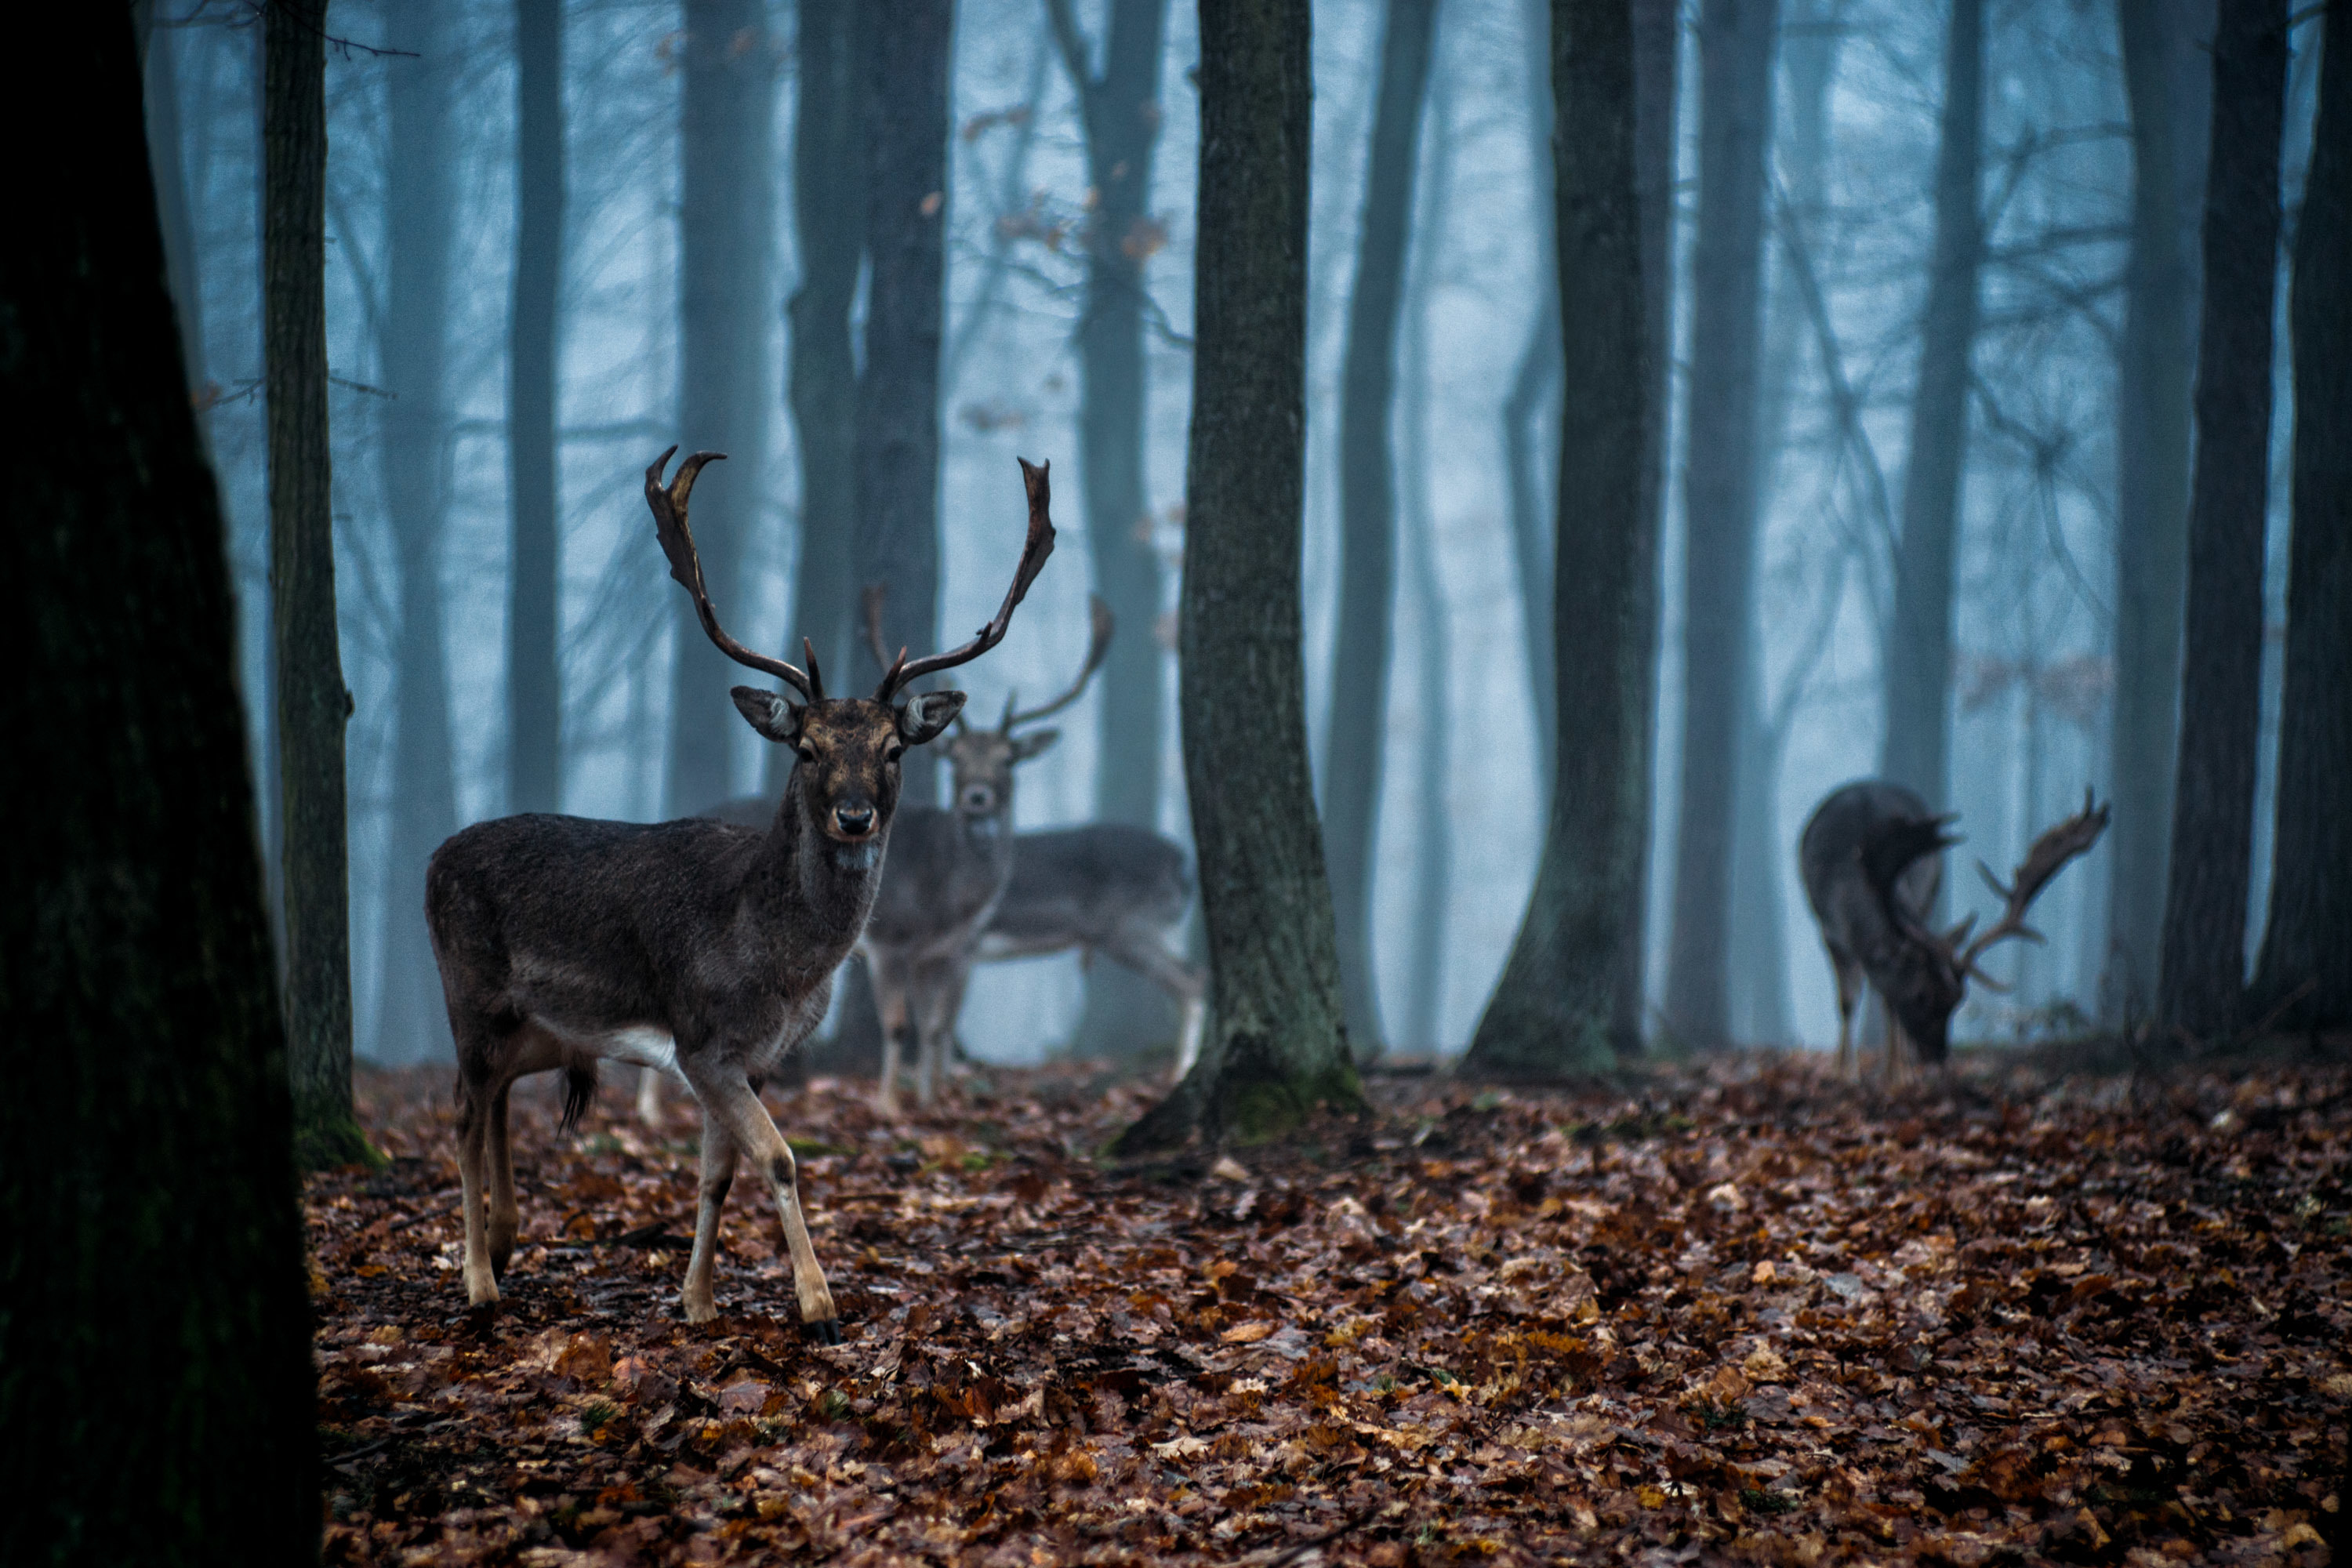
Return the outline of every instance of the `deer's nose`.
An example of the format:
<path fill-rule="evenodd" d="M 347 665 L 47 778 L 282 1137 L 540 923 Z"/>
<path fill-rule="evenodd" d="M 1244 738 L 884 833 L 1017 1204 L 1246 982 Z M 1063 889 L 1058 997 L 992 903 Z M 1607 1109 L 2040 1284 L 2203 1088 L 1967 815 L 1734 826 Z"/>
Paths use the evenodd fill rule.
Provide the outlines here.
<path fill-rule="evenodd" d="M 982 814 L 994 809 L 995 798 L 993 791 L 984 786 L 974 786 L 965 791 L 963 796 L 964 808 L 971 813 Z"/>
<path fill-rule="evenodd" d="M 844 806 L 835 811 L 836 826 L 844 836 L 855 838 L 866 836 L 873 827 L 877 814 L 870 808 Z"/>

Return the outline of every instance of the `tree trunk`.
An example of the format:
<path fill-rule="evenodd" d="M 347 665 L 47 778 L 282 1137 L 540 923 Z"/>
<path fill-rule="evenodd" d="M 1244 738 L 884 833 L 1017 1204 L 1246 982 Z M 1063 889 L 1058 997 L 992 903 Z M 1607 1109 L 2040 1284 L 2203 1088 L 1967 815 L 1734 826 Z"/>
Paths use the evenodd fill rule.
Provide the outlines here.
<path fill-rule="evenodd" d="M 1331 910 L 1314 807 L 1305 721 L 1300 584 L 1303 525 L 1306 316 L 1311 90 L 1308 0 L 1202 0 L 1194 387 L 1188 458 L 1187 543 L 1180 617 L 1181 716 L 1212 984 L 1212 1011 L 1200 1060 L 1181 1086 L 1119 1140 L 1125 1154 L 1176 1146 L 1195 1133 L 1244 1142 L 1280 1135 L 1323 1102 L 1352 1107 L 1361 1102 L 1342 1016 Z"/>
<path fill-rule="evenodd" d="M 9 1090 L 0 1112 L 0 1460 L 13 1500 L 0 1514 L 0 1562 L 279 1564 L 316 1562 L 320 1513 L 309 1321 L 291 1151 L 285 1037 L 274 985 L 235 658 L 235 612 L 216 489 L 192 419 L 141 120 L 139 67 L 127 8 L 63 6 L 22 16 L 15 39 L 74 87 L 81 121 L 16 171 L 16 195 L 40 215 L 0 248 L 0 448 L 12 478 L 10 561 L 0 585 L 10 677 L 0 698 L 0 804 L 16 825 L 0 919 L 0 1037 Z"/>
<path fill-rule="evenodd" d="M 937 507 L 940 447 L 939 387 L 942 339 L 952 0 L 907 0 L 877 11 L 866 107 L 870 149 L 867 223 L 870 269 L 856 440 L 857 522 L 853 540 L 853 584 L 886 587 L 882 626 L 885 646 L 920 653 L 937 647 L 940 545 Z M 938 798 L 935 748 L 918 747 L 905 757 L 904 800 L 927 805 Z"/>
<path fill-rule="evenodd" d="M 747 603 L 742 566 L 756 524 L 772 383 L 766 360 L 774 305 L 768 279 L 774 238 L 771 144 L 776 50 L 765 30 L 763 0 L 685 0 L 681 98 L 679 242 L 680 319 L 677 439 L 687 450 L 711 449 L 731 454 L 739 468 L 703 490 L 705 513 L 697 538 L 710 598 L 724 612 Z M 688 596 L 677 595 L 666 809 L 673 817 L 706 808 L 732 794 L 730 756 L 740 725 L 727 694 L 742 671 L 708 642 Z"/>
<path fill-rule="evenodd" d="M 2159 984 L 2160 1012 L 2167 1023 L 2201 1039 L 2224 1036 L 2238 1026 L 2242 990 L 2260 721 L 2267 487 L 2273 391 L 2273 324 L 2281 218 L 2279 177 L 2287 57 L 2287 0 L 2231 0 L 2221 6 L 2212 58 L 2211 137 L 2203 226 L 2203 281 L 2195 411 L 2197 448 L 2189 531 L 2179 742 Z"/>
<path fill-rule="evenodd" d="M 1576 724 L 1560 724 L 1546 844 L 1521 929 L 1464 1062 L 1465 1073 L 1503 1079 L 1546 1079 L 1612 1066 L 1618 965 L 1646 819 L 1639 754 L 1650 733 L 1643 700 L 1650 655 L 1639 604 L 1651 381 L 1637 161 L 1636 79 L 1631 7 L 1622 0 L 1554 0 L 1550 57 L 1554 84 L 1558 283 L 1566 331 L 1554 575 L 1554 675 L 1559 689 L 1579 692 Z"/>
<path fill-rule="evenodd" d="M 562 0 L 516 0 L 517 117 L 517 234 L 510 325 L 508 426 L 511 526 L 509 628 L 507 805 L 510 813 L 560 811 L 562 795 L 558 435 L 558 341 L 565 196 Z"/>
<path fill-rule="evenodd" d="M 853 649 L 851 608 L 856 589 L 850 564 L 856 503 L 856 367 L 850 321 L 865 241 L 866 8 L 852 0 L 799 0 L 797 53 L 799 73 L 793 158 L 793 211 L 802 277 L 787 308 L 791 325 L 788 401 L 798 444 L 802 481 L 799 555 L 787 648 L 805 637 L 840 690 L 855 690 L 864 664 Z M 779 797 L 796 757 L 790 747 L 769 747 L 766 755 L 764 792 Z"/>
<path fill-rule="evenodd" d="M 1079 453 L 1088 542 L 1096 586 L 1127 631 L 1114 642 L 1099 678 L 1096 817 L 1156 829 L 1159 824 L 1164 655 L 1157 634 L 1162 590 L 1146 485 L 1144 312 L 1147 264 L 1160 242 L 1149 208 L 1161 110 L 1157 100 L 1167 0 L 1113 0 L 1100 74 L 1067 0 L 1052 0 L 1046 8 L 1057 48 L 1078 96 L 1094 210 L 1087 230 L 1087 300 L 1076 333 L 1080 364 Z M 1119 964 L 1091 964 L 1085 972 L 1085 1003 L 1071 1043 L 1079 1054 L 1121 1054 L 1174 1036 L 1175 1015 L 1161 990 Z"/>
<path fill-rule="evenodd" d="M 1555 429 L 1545 417 L 1556 391 L 1562 346 L 1552 208 L 1556 195 L 1553 169 L 1549 0 L 1522 0 L 1520 8 L 1527 33 L 1526 111 L 1529 133 L 1530 188 L 1536 201 L 1529 220 L 1536 245 L 1537 308 L 1501 411 L 1508 513 L 1525 659 L 1535 723 L 1538 798 L 1549 801 L 1552 791 L 1551 763 L 1556 749 L 1557 696 L 1552 682 L 1549 463 L 1555 455 L 1548 437 Z"/>
<path fill-rule="evenodd" d="M 2252 1001 L 2285 1028 L 2316 1030 L 2352 1023 L 2352 276 L 2343 260 L 2352 250 L 2352 50 L 2334 37 L 2323 53 L 2318 112 L 2297 230 L 2291 310 L 2295 415 L 2287 626 L 2273 879 L 2268 917 Z"/>
<path fill-rule="evenodd" d="M 445 1005 L 424 914 L 425 866 L 434 850 L 457 828 L 441 574 L 448 510 L 449 438 L 445 387 L 454 204 L 450 94 L 454 63 L 445 7 L 436 0 L 405 0 L 390 13 L 389 41 L 403 53 L 387 61 L 388 142 L 385 223 L 385 326 L 379 350 L 380 373 L 391 395 L 382 408 L 383 470 L 398 605 L 395 708 L 388 736 L 392 776 L 379 1003 L 373 1055 L 382 1061 L 409 1063 L 449 1056 Z"/>
<path fill-rule="evenodd" d="M 1327 858 L 1334 905 L 1344 1006 L 1350 1042 L 1360 1060 L 1379 1055 L 1382 1041 L 1372 945 L 1373 858 L 1384 753 L 1394 594 L 1395 500 L 1391 442 L 1396 345 L 1418 153 L 1418 132 L 1430 61 L 1435 0 L 1389 0 L 1341 378 L 1340 446 L 1341 542 L 1339 599 L 1322 790 Z"/>
<path fill-rule="evenodd" d="M 1699 26 L 1701 83 L 1698 213 L 1693 281 L 1695 298 L 1686 435 L 1684 708 L 1673 920 L 1665 1008 L 1670 1024 L 1685 1044 L 1712 1048 L 1728 1034 L 1727 943 L 1739 711 L 1747 680 L 1753 616 L 1757 472 L 1755 458 L 1765 169 L 1771 121 L 1771 69 L 1778 0 L 1705 0 Z"/>
<path fill-rule="evenodd" d="M 352 701 L 341 671 L 334 582 L 324 303 L 325 110 L 323 3 L 285 0 L 264 14 L 264 293 L 272 596 L 281 800 L 287 1026 L 298 1156 L 308 1169 L 368 1159 L 372 1153 L 352 1116 L 344 735 Z"/>
<path fill-rule="evenodd" d="M 2179 56 L 2190 47 L 2179 0 L 2120 0 L 2118 7 L 2134 153 L 2131 239 L 2125 276 L 2125 320 L 2117 374 L 2116 671 L 2111 767 L 2116 824 L 2111 847 L 2108 951 L 2100 990 L 2102 1014 L 2112 1022 L 2143 1017 L 2153 1005 L 2159 959 L 2176 755 L 2187 544 L 2196 292 L 2192 229 L 2183 200 L 2183 113 L 2176 90 Z"/>
<path fill-rule="evenodd" d="M 202 295 L 183 158 L 182 112 L 175 68 L 174 29 L 166 29 L 159 44 L 152 36 L 141 39 L 148 149 L 163 248 L 165 268 L 191 397 L 201 402 L 205 383 Z M 142 32 L 152 26 L 154 0 L 134 7 Z M 206 416 L 200 411 L 196 416 L 200 440 L 205 437 Z"/>

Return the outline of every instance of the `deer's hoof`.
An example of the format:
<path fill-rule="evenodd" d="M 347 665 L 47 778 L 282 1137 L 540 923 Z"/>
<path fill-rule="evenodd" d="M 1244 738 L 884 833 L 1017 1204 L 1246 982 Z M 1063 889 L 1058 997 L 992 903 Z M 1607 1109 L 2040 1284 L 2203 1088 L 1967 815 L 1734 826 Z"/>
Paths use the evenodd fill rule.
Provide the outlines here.
<path fill-rule="evenodd" d="M 802 1326 L 803 1336 L 812 1342 L 822 1345 L 836 1345 L 842 1342 L 842 1336 L 836 1317 L 803 1321 Z"/>

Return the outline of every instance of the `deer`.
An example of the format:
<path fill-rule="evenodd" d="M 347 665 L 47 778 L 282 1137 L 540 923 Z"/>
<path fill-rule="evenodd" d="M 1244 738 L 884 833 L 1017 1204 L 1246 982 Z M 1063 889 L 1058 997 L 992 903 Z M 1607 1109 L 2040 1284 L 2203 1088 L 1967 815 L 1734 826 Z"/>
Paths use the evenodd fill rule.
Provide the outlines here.
<path fill-rule="evenodd" d="M 1801 875 L 1836 979 L 1840 1023 L 1836 1064 L 1841 1076 L 1854 1077 L 1853 1016 L 1865 977 L 1889 1014 L 1884 1075 L 1890 1084 L 1898 1075 L 1904 1038 L 1922 1062 L 1940 1068 L 1948 1058 L 1949 1022 L 1971 980 L 1998 992 L 2009 988 L 1981 969 L 1979 961 L 1993 945 L 2011 938 L 2041 942 L 2043 936 L 2024 922 L 2029 907 L 2061 868 L 2093 847 L 2109 822 L 2111 809 L 2087 790 L 2083 811 L 2040 834 L 2005 887 L 1981 860 L 1979 872 L 2004 906 L 2000 916 L 1970 941 L 1974 914 L 1940 934 L 1928 924 L 1940 879 L 1940 852 L 1962 841 L 1946 832 L 1957 816 L 1934 814 L 1915 792 L 1886 781 L 1866 780 L 1843 785 L 1824 798 L 1806 823 L 1799 845 Z"/>
<path fill-rule="evenodd" d="M 723 454 L 698 451 L 664 484 L 674 445 L 646 470 L 645 493 L 671 575 L 689 594 L 704 633 L 730 660 L 780 679 L 803 700 L 750 685 L 730 689 L 736 709 L 762 738 L 797 755 L 765 831 L 697 818 L 644 825 L 529 814 L 476 824 L 445 841 L 428 863 L 425 911 L 458 1055 L 457 1092 L 465 1242 L 462 1277 L 470 1307 L 494 1307 L 519 1230 L 507 1110 L 512 1083 L 530 1073 L 561 1070 L 566 1078 L 562 1131 L 574 1127 L 593 1095 L 600 1059 L 677 1070 L 702 1109 L 696 1227 L 681 1299 L 689 1323 L 712 1321 L 718 1223 L 740 1156 L 767 1183 L 786 1239 L 803 1333 L 821 1342 L 838 1342 L 838 1313 L 807 1233 L 792 1150 L 758 1096 L 763 1079 L 824 1016 L 835 972 L 865 931 L 900 796 L 903 753 L 946 732 L 966 700 L 961 691 L 910 691 L 916 679 L 967 664 L 994 647 L 1054 547 L 1048 466 L 1021 462 L 1028 505 L 1028 533 L 997 615 L 962 646 L 909 660 L 902 649 L 870 697 L 827 697 L 812 646 L 803 639 L 805 668 L 749 649 L 724 631 L 709 595 L 688 522 L 688 497 L 702 468 Z"/>

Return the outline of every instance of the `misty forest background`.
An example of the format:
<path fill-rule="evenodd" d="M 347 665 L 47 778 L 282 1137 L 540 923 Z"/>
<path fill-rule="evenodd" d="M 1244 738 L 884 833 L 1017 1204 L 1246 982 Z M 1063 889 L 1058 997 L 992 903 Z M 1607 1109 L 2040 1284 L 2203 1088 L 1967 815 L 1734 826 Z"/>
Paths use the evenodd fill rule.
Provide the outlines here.
<path fill-rule="evenodd" d="M 674 442 L 731 455 L 696 492 L 705 556 L 740 549 L 713 583 L 730 627 L 765 648 L 813 630 L 830 679 L 870 678 L 849 637 L 855 547 L 845 563 L 809 497 L 804 416 L 847 419 L 857 399 L 868 286 L 835 216 L 865 199 L 856 163 L 797 144 L 855 6 L 785 0 L 336 0 L 329 18 L 328 319 L 339 627 L 347 681 L 352 992 L 359 1053 L 390 1064 L 449 1053 L 421 912 L 425 858 L 458 826 L 520 808 L 651 820 L 774 789 L 768 750 L 736 717 L 637 499 L 651 456 Z M 1382 706 L 1369 757 L 1341 770 L 1375 786 L 1370 899 L 1380 1038 L 1390 1050 L 1457 1052 L 1490 994 L 1535 876 L 1549 784 L 1549 558 L 1559 430 L 1547 7 L 1525 0 L 1326 0 L 1316 10 L 1305 575 L 1308 730 L 1321 793 L 1331 774 L 1335 668 Z M 1975 994 L 1955 1025 L 1962 1038 L 2000 1040 L 2148 1013 L 2156 978 L 2178 666 L 2136 654 L 2181 591 L 2179 548 L 2149 564 L 2134 540 L 2184 536 L 2212 10 L 2191 0 L 1959 0 L 1981 20 L 1973 320 L 1957 331 L 1959 464 L 1956 638 L 1927 727 L 1969 854 L 2006 868 L 2086 785 L 2118 799 L 2118 826 L 2036 910 L 2048 946 L 2005 948 L 1990 963 L 2016 990 Z M 1722 541 L 1723 452 L 1688 438 L 1694 300 L 1710 296 L 1695 241 L 1703 24 L 1684 7 L 1679 36 L 1667 486 L 1658 559 L 1661 593 L 1643 1016 L 1653 1038 L 1828 1043 L 1836 1030 L 1831 979 L 1796 875 L 1793 844 L 1813 804 L 1833 785 L 1881 769 L 1954 17 L 1901 0 L 1781 0 L 1777 26 L 1706 40 L 1727 70 L 1765 84 L 1751 559 L 1706 542 L 1693 566 L 1685 489 L 1711 486 L 1702 541 Z M 1178 744 L 1173 614 L 1183 542 L 1198 126 L 1191 6 L 1159 0 L 966 0 L 953 8 L 942 224 L 937 626 L 957 635 L 982 622 L 1023 517 L 1013 455 L 1054 460 L 1063 556 L 1039 581 L 1012 637 L 961 682 L 992 716 L 1007 689 L 1057 689 L 1083 657 L 1087 597 L 1107 540 L 1131 546 L 1118 655 L 1063 722 L 1063 743 L 1023 771 L 1023 827 L 1125 816 L 1184 838 L 1190 822 Z M 149 124 L 182 323 L 205 433 L 223 484 L 241 614 L 243 675 L 260 776 L 274 773 L 262 374 L 260 80 L 256 13 L 207 0 L 159 16 L 147 59 Z M 1384 697 L 1363 659 L 1338 659 L 1347 470 L 1342 391 L 1361 275 L 1400 292 L 1391 424 L 1396 527 Z M 982 969 L 961 1034 L 988 1060 L 1029 1062 L 1135 1004 L 1075 958 Z M 2294 421 L 2281 287 L 2249 959 L 2267 908 Z M 1141 474 L 1086 473 L 1089 287 L 1126 258 L 1129 331 L 1140 342 Z M 1428 26 L 1427 54 L 1393 176 L 1369 192 L 1386 28 Z M 1685 720 L 1734 739 L 1705 773 L 1729 784 L 1728 847 L 1696 847 L 1678 869 Z M 2288 256 L 2310 144 L 2321 26 L 2297 26 L 2282 169 Z M 793 325 L 845 289 L 848 365 Z M 552 671 L 509 622 L 553 584 Z M 1383 209 L 1405 224 L 1401 268 L 1376 277 Z M 1975 878 L 1949 873 L 1955 913 L 1986 902 Z M 864 102 L 831 101 L 836 153 Z M 553 408 L 532 404 L 533 368 L 552 362 Z"/>

